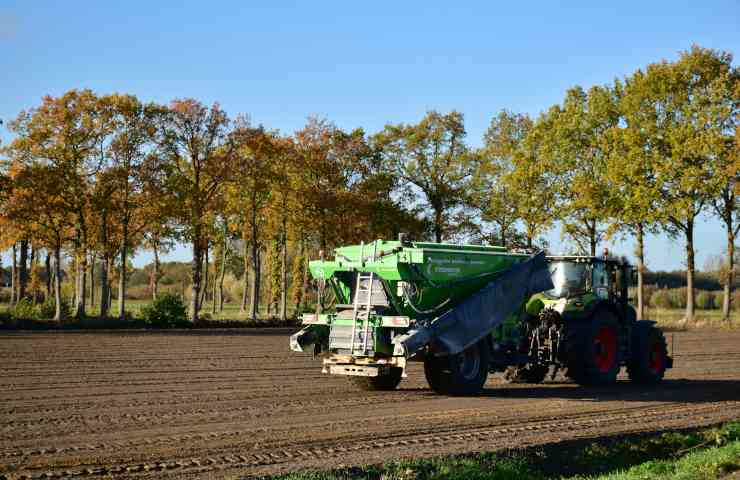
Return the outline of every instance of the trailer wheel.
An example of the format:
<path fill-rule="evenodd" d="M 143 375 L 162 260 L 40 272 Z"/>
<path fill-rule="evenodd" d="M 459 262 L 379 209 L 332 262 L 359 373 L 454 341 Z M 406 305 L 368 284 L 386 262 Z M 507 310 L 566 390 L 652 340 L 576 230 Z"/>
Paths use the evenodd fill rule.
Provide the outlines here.
<path fill-rule="evenodd" d="M 566 375 L 580 385 L 607 385 L 615 383 L 620 369 L 620 351 L 619 324 L 614 314 L 606 310 L 596 311 L 590 321 L 573 322 L 566 326 L 566 332 L 564 349 L 566 368 Z"/>
<path fill-rule="evenodd" d="M 481 341 L 458 354 L 446 356 L 436 356 L 429 354 L 425 360 L 424 365 L 426 379 L 432 390 L 439 394 L 459 396 L 472 395 L 479 393 L 487 379 L 489 366 L 489 350 L 486 341 Z"/>
<path fill-rule="evenodd" d="M 402 380 L 403 369 L 398 367 L 391 367 L 390 373 L 374 377 L 354 376 L 348 377 L 351 383 L 363 390 L 368 391 L 388 391 L 395 390 Z"/>
<path fill-rule="evenodd" d="M 549 371 L 548 366 L 538 365 L 526 365 L 524 366 L 513 366 L 506 369 L 504 373 L 504 379 L 506 383 L 540 383 L 544 381 Z"/>
<path fill-rule="evenodd" d="M 645 328 L 635 327 L 633 335 L 632 350 L 632 354 L 627 367 L 630 380 L 636 383 L 649 384 L 653 384 L 660 383 L 663 379 L 668 363 L 668 357 L 666 341 L 662 331 L 652 326 Z"/>

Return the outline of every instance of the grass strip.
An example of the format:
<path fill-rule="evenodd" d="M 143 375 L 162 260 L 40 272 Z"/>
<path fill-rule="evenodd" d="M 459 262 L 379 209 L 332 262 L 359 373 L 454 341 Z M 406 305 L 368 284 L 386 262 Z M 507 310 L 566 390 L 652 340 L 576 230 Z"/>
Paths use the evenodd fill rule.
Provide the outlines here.
<path fill-rule="evenodd" d="M 526 449 L 394 462 L 383 465 L 353 467 L 324 472 L 306 472 L 289 474 L 270 478 L 282 480 L 336 480 L 355 479 L 378 480 L 498 480 L 511 479 L 534 480 L 563 479 L 587 480 L 700 479 L 718 479 L 740 470 L 740 421 L 705 429 L 583 441 L 572 441 Z"/>

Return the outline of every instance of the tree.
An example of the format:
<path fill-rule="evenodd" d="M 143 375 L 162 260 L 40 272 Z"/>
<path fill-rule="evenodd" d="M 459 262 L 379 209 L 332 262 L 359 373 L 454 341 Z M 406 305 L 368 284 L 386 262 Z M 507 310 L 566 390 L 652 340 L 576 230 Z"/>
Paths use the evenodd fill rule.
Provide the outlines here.
<path fill-rule="evenodd" d="M 686 243 L 687 284 L 687 302 L 685 320 L 694 321 L 694 275 L 695 271 L 694 230 L 697 218 L 720 192 L 723 179 L 718 170 L 718 145 L 724 145 L 727 132 L 717 115 L 723 108 L 716 98 L 721 79 L 731 67 L 731 57 L 726 54 L 694 47 L 691 51 L 681 53 L 679 60 L 672 63 L 664 62 L 649 65 L 640 86 L 648 120 L 642 124 L 656 152 L 656 177 L 660 191 L 660 207 L 665 213 L 667 220 L 667 232 L 672 235 L 683 235 Z"/>
<path fill-rule="evenodd" d="M 519 217 L 515 200 L 516 195 L 506 177 L 512 174 L 514 167 L 514 157 L 520 152 L 526 137 L 532 129 L 533 122 L 527 115 L 511 113 L 503 110 L 492 121 L 484 136 L 484 147 L 480 153 L 481 159 L 475 178 L 475 202 L 479 209 L 483 220 L 496 224 L 499 236 L 498 243 L 502 246 L 507 246 L 510 235 L 514 230 Z"/>
<path fill-rule="evenodd" d="M 59 97 L 44 97 L 41 106 L 33 110 L 21 112 L 9 127 L 17 135 L 7 148 L 8 155 L 26 165 L 37 161 L 44 165 L 53 166 L 59 174 L 66 210 L 75 216 L 75 233 L 73 243 L 75 252 L 77 271 L 75 275 L 76 297 L 75 315 L 81 317 L 85 315 L 85 302 L 87 259 L 87 250 L 89 246 L 89 201 L 90 181 L 101 167 L 100 149 L 110 124 L 110 115 L 106 109 L 101 109 L 99 99 L 89 90 L 72 90 Z"/>
<path fill-rule="evenodd" d="M 647 233 L 657 233 L 659 225 L 664 224 L 666 220 L 660 207 L 660 192 L 656 174 L 656 164 L 661 154 L 654 149 L 644 124 L 651 121 L 646 115 L 645 103 L 641 92 L 642 72 L 637 71 L 633 76 L 626 78 L 624 83 L 619 81 L 615 82 L 615 92 L 618 102 L 622 123 L 614 126 L 605 133 L 605 141 L 609 147 L 606 174 L 609 191 L 607 207 L 608 215 L 613 221 L 609 232 L 610 236 L 621 230 L 631 233 L 636 238 L 637 280 L 637 319 L 645 319 L 644 279 L 645 269 L 645 237 Z"/>
<path fill-rule="evenodd" d="M 556 174 L 564 233 L 577 244 L 581 252 L 596 255 L 597 246 L 605 234 L 605 223 L 608 219 L 609 186 L 606 173 L 609 145 L 606 139 L 607 132 L 619 123 L 619 113 L 613 92 L 609 87 L 594 86 L 587 92 L 577 86 L 568 90 L 562 106 L 554 106 L 549 113 L 550 121 L 546 123 L 549 127 L 545 132 L 545 161 Z"/>
<path fill-rule="evenodd" d="M 111 286 L 111 275 L 114 257 L 119 250 L 121 244 L 122 230 L 116 210 L 120 204 L 121 191 L 119 189 L 119 172 L 114 169 L 106 169 L 98 173 L 91 194 L 91 204 L 94 214 L 91 224 L 95 246 L 102 259 L 100 274 L 101 295 L 100 308 L 100 318 L 107 318 L 110 312 Z"/>
<path fill-rule="evenodd" d="M 553 222 L 556 214 L 557 201 L 555 185 L 556 175 L 547 163 L 543 159 L 543 137 L 549 127 L 550 120 L 547 115 L 541 115 L 536 122 L 529 127 L 526 122 L 521 123 L 528 131 L 517 137 L 515 145 L 512 149 L 511 156 L 512 167 L 510 172 L 504 174 L 500 180 L 504 188 L 510 193 L 512 203 L 515 207 L 515 215 L 523 223 L 526 240 L 526 247 L 530 250 L 534 248 L 535 239 L 549 229 Z"/>
<path fill-rule="evenodd" d="M 170 223 L 169 219 L 160 212 L 156 211 L 158 206 L 150 204 L 152 211 L 144 214 L 150 220 L 144 234 L 144 244 L 148 249 L 152 250 L 153 256 L 153 266 L 150 279 L 150 287 L 153 301 L 157 299 L 159 283 L 162 277 L 161 264 L 160 255 L 168 253 L 174 248 L 176 235 L 174 227 Z"/>
<path fill-rule="evenodd" d="M 421 193 L 421 200 L 426 209 L 430 211 L 435 241 L 440 242 L 445 238 L 454 234 L 456 229 L 450 220 L 452 211 L 465 203 L 474 169 L 473 157 L 464 142 L 466 133 L 462 114 L 455 111 L 443 115 L 431 110 L 417 125 L 398 124 L 386 126 L 384 130 L 375 136 L 375 140 L 396 175 L 406 184 L 405 190 L 408 195 L 415 195 L 414 189 Z"/>
<path fill-rule="evenodd" d="M 719 131 L 710 147 L 710 157 L 716 162 L 715 177 L 719 185 L 719 194 L 711 201 L 714 212 L 724 224 L 727 237 L 726 274 L 722 280 L 723 286 L 723 318 L 729 321 L 733 286 L 735 275 L 735 241 L 740 229 L 740 222 L 738 218 L 738 179 L 740 164 L 740 126 L 738 126 L 738 116 L 740 105 L 740 70 L 730 67 L 731 58 L 725 54 L 725 60 L 728 64 L 713 88 L 714 109 L 716 113 L 713 117 L 714 127 Z"/>
<path fill-rule="evenodd" d="M 118 290 L 119 318 L 124 321 L 126 315 L 125 308 L 127 274 L 126 267 L 126 260 L 134 248 L 133 237 L 141 233 L 148 223 L 139 213 L 146 210 L 148 202 L 144 199 L 145 185 L 148 179 L 154 174 L 147 171 L 149 166 L 146 160 L 154 161 L 149 152 L 155 137 L 156 120 L 165 113 L 159 106 L 152 104 L 142 104 L 135 96 L 114 94 L 100 99 L 103 106 L 111 111 L 110 130 L 111 136 L 107 151 L 110 162 L 110 177 L 116 187 L 116 197 L 118 201 L 116 207 L 111 213 L 117 216 L 121 227 L 119 254 L 121 268 Z"/>
<path fill-rule="evenodd" d="M 182 228 L 184 237 L 192 243 L 192 287 L 191 316 L 193 323 L 198 321 L 200 309 L 201 285 L 204 251 L 207 246 L 206 217 L 214 201 L 226 184 L 230 173 L 232 149 L 228 143 L 229 119 L 217 103 L 209 108 L 193 99 L 173 100 L 168 110 L 159 118 L 157 138 L 160 152 L 158 158 L 160 171 L 164 171 L 165 189 L 168 193 L 169 207 Z"/>
<path fill-rule="evenodd" d="M 279 319 L 285 321 L 287 317 L 288 263 L 288 242 L 290 211 L 290 206 L 293 194 L 293 186 L 294 170 L 298 162 L 295 146 L 291 138 L 282 137 L 275 140 L 275 148 L 271 202 L 270 207 L 271 214 L 267 217 L 271 220 L 270 229 L 273 233 L 276 244 L 276 251 L 271 259 L 273 268 L 273 292 L 279 291 L 279 295 L 275 295 L 275 303 L 279 303 Z"/>
<path fill-rule="evenodd" d="M 61 294 L 61 249 L 76 224 L 76 220 L 69 209 L 63 180 L 66 174 L 57 167 L 34 162 L 27 165 L 17 164 L 12 171 L 13 187 L 0 192 L 0 218 L 18 225 L 23 225 L 30 237 L 52 249 L 54 258 L 53 266 L 54 274 L 55 321 L 64 321 Z"/>
<path fill-rule="evenodd" d="M 251 128 L 244 121 L 231 133 L 235 150 L 235 157 L 232 180 L 226 192 L 226 200 L 229 212 L 241 218 L 242 234 L 243 241 L 249 246 L 249 255 L 252 272 L 250 315 L 254 322 L 257 318 L 259 304 L 261 281 L 261 263 L 260 252 L 262 248 L 262 235 L 266 220 L 266 211 L 270 196 L 273 165 L 272 160 L 274 153 L 274 134 L 266 131 L 263 127 Z M 245 269 L 245 280 L 247 275 Z"/>

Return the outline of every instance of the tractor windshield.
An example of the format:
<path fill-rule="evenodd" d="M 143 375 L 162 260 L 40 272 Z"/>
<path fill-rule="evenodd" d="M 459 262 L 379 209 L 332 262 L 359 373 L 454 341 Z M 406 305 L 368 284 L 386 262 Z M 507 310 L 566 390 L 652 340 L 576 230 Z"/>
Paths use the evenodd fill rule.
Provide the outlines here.
<path fill-rule="evenodd" d="M 557 261 L 551 263 L 549 267 L 554 288 L 544 293 L 550 297 L 559 298 L 567 297 L 586 292 L 588 285 L 589 271 L 587 263 L 579 263 L 567 261 Z"/>

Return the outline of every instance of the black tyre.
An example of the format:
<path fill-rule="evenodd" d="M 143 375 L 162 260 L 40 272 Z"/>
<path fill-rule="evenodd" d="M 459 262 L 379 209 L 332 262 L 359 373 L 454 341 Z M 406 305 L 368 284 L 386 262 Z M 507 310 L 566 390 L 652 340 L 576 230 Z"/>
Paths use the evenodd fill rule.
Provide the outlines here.
<path fill-rule="evenodd" d="M 540 383 L 544 381 L 549 371 L 548 367 L 541 365 L 526 365 L 524 366 L 513 366 L 506 369 L 504 373 L 504 379 L 506 383 Z"/>
<path fill-rule="evenodd" d="M 620 369 L 620 329 L 616 316 L 611 312 L 603 310 L 596 312 L 591 319 L 572 323 L 566 326 L 565 344 L 563 350 L 567 376 L 580 385 L 607 385 L 615 383 Z"/>
<path fill-rule="evenodd" d="M 662 382 L 668 363 L 668 354 L 666 341 L 662 331 L 652 326 L 643 326 L 639 325 L 633 330 L 632 343 L 632 353 L 627 368 L 630 380 L 636 383 L 647 384 L 656 384 Z"/>
<path fill-rule="evenodd" d="M 426 358 L 424 363 L 425 375 L 430 387 L 438 394 L 459 396 L 474 395 L 480 392 L 487 379 L 490 355 L 488 345 L 485 340 L 477 343 L 459 354 L 441 357 L 430 355 Z"/>
<path fill-rule="evenodd" d="M 395 390 L 402 380 L 403 368 L 392 367 L 389 373 L 375 377 L 353 376 L 348 377 L 352 383 L 361 389 L 367 391 L 386 391 Z"/>

